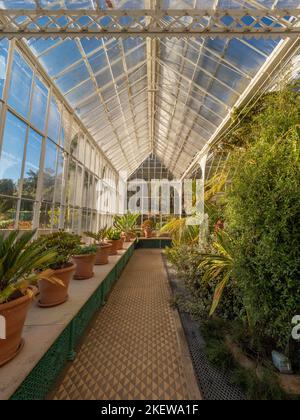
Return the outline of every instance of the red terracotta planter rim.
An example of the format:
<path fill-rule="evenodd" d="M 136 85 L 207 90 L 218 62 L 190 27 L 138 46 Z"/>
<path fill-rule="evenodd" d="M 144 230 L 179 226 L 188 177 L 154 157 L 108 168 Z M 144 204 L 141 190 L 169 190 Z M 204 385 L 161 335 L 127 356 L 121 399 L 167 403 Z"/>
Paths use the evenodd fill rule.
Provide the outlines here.
<path fill-rule="evenodd" d="M 58 269 L 52 270 L 56 273 L 63 273 L 71 271 L 75 269 L 75 264 L 71 262 L 69 262 L 69 266 L 61 269 Z M 46 281 L 48 280 L 45 279 L 41 279 Z"/>
<path fill-rule="evenodd" d="M 15 307 L 13 306 L 17 306 L 28 300 L 31 300 L 32 298 L 32 297 L 26 294 L 26 295 L 20 297 L 8 302 L 0 304 L 0 308 L 1 310 L 5 310 Z"/>
<path fill-rule="evenodd" d="M 72 258 L 83 259 L 87 257 L 89 257 L 97 255 L 96 251 L 95 253 L 80 255 L 73 255 Z"/>
<path fill-rule="evenodd" d="M 111 247 L 111 244 L 107 243 L 102 245 L 97 245 L 97 247 L 101 249 L 105 249 Z"/>

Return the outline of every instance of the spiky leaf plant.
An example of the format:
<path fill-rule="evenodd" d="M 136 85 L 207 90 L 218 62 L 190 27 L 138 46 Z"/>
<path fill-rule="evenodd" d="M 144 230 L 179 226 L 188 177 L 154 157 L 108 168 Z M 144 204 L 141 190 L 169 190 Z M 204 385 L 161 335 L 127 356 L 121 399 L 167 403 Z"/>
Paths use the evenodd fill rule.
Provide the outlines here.
<path fill-rule="evenodd" d="M 0 234 L 0 304 L 21 296 L 28 292 L 28 287 L 32 284 L 38 281 L 41 276 L 50 281 L 56 281 L 51 278 L 52 272 L 48 271 L 35 275 L 34 271 L 38 270 L 42 267 L 55 261 L 57 254 L 53 249 L 43 249 L 42 245 L 37 241 L 31 242 L 36 232 L 35 230 L 24 233 L 21 236 L 17 230 L 10 233 L 6 239 Z"/>
<path fill-rule="evenodd" d="M 122 216 L 116 216 L 114 222 L 114 227 L 118 230 L 122 232 L 127 235 L 128 234 L 135 233 L 135 230 L 138 219 L 140 215 L 139 214 L 135 214 L 128 212 L 128 213 Z"/>
<path fill-rule="evenodd" d="M 107 239 L 108 229 L 106 225 L 105 227 L 101 228 L 97 233 L 89 231 L 83 233 L 86 235 L 86 236 L 94 240 L 96 244 L 101 245 L 103 245 L 105 242 L 106 237 Z"/>
<path fill-rule="evenodd" d="M 214 249 L 216 250 L 216 254 L 209 254 L 205 255 L 203 261 L 200 263 L 199 268 L 204 270 L 203 281 L 206 282 L 218 281 L 214 294 L 210 315 L 213 315 L 219 304 L 223 294 L 224 290 L 231 279 L 234 265 L 232 240 L 228 234 L 224 231 L 219 231 L 217 238 L 213 244 Z"/>

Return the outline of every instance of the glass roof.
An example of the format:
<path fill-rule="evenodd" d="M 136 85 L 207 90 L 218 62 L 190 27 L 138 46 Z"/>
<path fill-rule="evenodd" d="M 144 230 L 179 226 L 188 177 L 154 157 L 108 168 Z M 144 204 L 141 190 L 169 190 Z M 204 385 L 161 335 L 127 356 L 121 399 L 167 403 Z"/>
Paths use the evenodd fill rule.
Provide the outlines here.
<path fill-rule="evenodd" d="M 173 174 L 169 170 L 169 169 L 164 166 L 159 159 L 155 155 L 151 154 L 134 173 L 130 176 L 129 181 L 138 180 L 144 180 L 150 182 L 153 180 L 167 180 L 172 181 L 174 178 Z"/>
<path fill-rule="evenodd" d="M 109 9 L 113 8 L 118 9 L 147 9 L 149 6 L 149 0 L 0 0 L 0 7 L 8 9 L 33 9 L 40 7 L 47 9 L 57 9 L 61 8 L 72 9 L 94 9 L 98 7 L 102 9 Z M 295 8 L 299 7 L 299 0 L 161 0 L 161 9 L 208 9 L 217 7 L 221 9 L 227 9 L 244 7 L 247 8 L 256 8 L 260 6 L 263 8 Z"/>
<path fill-rule="evenodd" d="M 163 38 L 156 41 L 155 54 L 150 39 L 137 37 L 120 38 L 32 39 L 27 42 L 36 57 L 104 152 L 118 170 L 126 170 L 131 175 L 152 152 L 177 178 L 183 174 L 195 156 L 213 136 L 281 40 L 277 39 L 209 38 L 200 36 L 192 38 Z M 0 8 L 11 8 L 34 9 L 38 7 L 49 9 L 148 9 L 154 3 L 150 0 L 25 0 L 0 0 Z M 255 7 L 268 8 L 299 7 L 300 0 L 283 1 L 279 0 L 164 0 L 160 3 L 162 9 L 227 8 Z"/>

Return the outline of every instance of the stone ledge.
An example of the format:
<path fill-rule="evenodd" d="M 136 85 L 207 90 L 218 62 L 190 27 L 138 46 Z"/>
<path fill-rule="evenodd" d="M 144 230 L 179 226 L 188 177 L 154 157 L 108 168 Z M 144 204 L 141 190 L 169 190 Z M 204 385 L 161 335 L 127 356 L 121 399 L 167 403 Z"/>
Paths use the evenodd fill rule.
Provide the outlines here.
<path fill-rule="evenodd" d="M 95 266 L 95 275 L 93 279 L 82 281 L 72 280 L 69 291 L 69 300 L 64 304 L 54 308 L 43 309 L 38 307 L 37 303 L 37 299 L 33 303 L 27 317 L 23 334 L 25 341 L 25 345 L 23 350 L 16 358 L 6 365 L 0 368 L 0 400 L 6 400 L 12 397 L 25 380 L 35 368 L 59 338 L 80 314 L 84 307 L 94 295 L 101 289 L 101 301 L 103 302 L 113 283 L 120 275 L 127 262 L 126 257 L 130 251 L 133 251 L 134 243 L 124 243 L 124 251 L 120 251 L 119 255 L 110 257 L 110 261 L 108 265 L 104 266 Z M 105 282 L 108 278 L 112 278 L 107 286 Z M 76 337 L 74 343 L 70 342 L 70 347 L 76 344 Z"/>

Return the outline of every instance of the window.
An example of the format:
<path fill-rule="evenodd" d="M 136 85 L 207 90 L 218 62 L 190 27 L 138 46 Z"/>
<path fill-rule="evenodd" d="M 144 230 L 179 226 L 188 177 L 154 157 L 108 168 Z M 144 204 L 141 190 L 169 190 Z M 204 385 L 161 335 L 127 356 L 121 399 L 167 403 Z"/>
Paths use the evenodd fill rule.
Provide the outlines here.
<path fill-rule="evenodd" d="M 67 202 L 69 206 L 73 206 L 74 204 L 75 196 L 76 190 L 75 192 L 76 182 L 76 162 L 72 159 L 70 159 L 68 174 L 68 181 L 66 190 L 67 198 Z"/>
<path fill-rule="evenodd" d="M 18 118 L 9 112 L 8 112 L 5 126 L 1 156 L 0 161 L 0 178 L 1 182 L 0 189 L 0 194 L 4 193 L 9 196 L 16 195 L 18 192 L 22 169 L 22 164 L 24 152 L 27 126 Z"/>
<path fill-rule="evenodd" d="M 60 114 L 58 106 L 56 101 L 53 97 L 51 100 L 50 107 L 49 119 L 48 132 L 48 137 L 52 140 L 59 144 L 60 124 Z"/>
<path fill-rule="evenodd" d="M 82 207 L 87 208 L 89 207 L 88 198 L 89 200 L 89 194 L 88 196 L 89 188 L 89 174 L 86 170 L 84 173 L 84 179 L 83 192 L 83 196 Z"/>
<path fill-rule="evenodd" d="M 31 116 L 30 120 L 33 126 L 42 132 L 44 132 L 45 128 L 46 115 L 47 111 L 48 90 L 44 84 L 36 76 L 35 80 L 33 94 Z"/>
<path fill-rule="evenodd" d="M 40 161 L 42 142 L 42 137 L 37 133 L 34 130 L 30 129 L 28 139 L 26 154 L 26 159 L 24 173 L 23 188 L 22 197 L 34 200 L 35 199 L 38 179 L 39 173 Z"/>
<path fill-rule="evenodd" d="M 25 60 L 23 59 L 19 53 L 15 51 L 12 69 L 11 80 L 8 99 L 8 104 L 13 108 L 21 115 L 26 118 L 28 118 L 29 112 L 31 91 L 33 74 L 32 70 Z"/>
<path fill-rule="evenodd" d="M 55 202 L 57 203 L 61 203 L 62 195 L 63 178 L 64 168 L 64 155 L 61 149 L 58 150 L 57 166 L 56 183 Z"/>
<path fill-rule="evenodd" d="M 78 164 L 77 169 L 76 185 L 75 189 L 76 193 L 76 198 L 75 205 L 79 207 L 81 207 L 83 202 L 82 194 L 83 188 L 83 170 L 82 166 L 79 166 Z"/>
<path fill-rule="evenodd" d="M 7 61 L 8 51 L 8 47 L 9 45 L 8 40 L 1 40 L 0 43 L 0 95 L 1 99 L 3 96 L 4 82 L 5 84 L 6 74 Z"/>
<path fill-rule="evenodd" d="M 44 176 L 43 180 L 44 184 L 43 189 L 43 200 L 50 202 L 52 202 L 54 193 L 55 185 L 56 172 L 57 154 L 57 146 L 49 139 L 47 139 L 46 148 L 45 162 L 44 169 Z"/>

